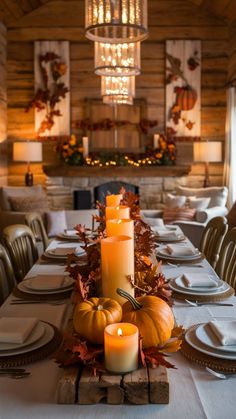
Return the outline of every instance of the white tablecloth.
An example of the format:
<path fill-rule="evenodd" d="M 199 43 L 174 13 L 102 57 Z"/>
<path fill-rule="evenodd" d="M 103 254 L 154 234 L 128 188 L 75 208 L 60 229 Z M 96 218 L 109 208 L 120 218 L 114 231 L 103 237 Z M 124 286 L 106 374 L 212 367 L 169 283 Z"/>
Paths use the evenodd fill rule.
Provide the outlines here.
<path fill-rule="evenodd" d="M 176 419 L 198 419 L 202 418 L 217 419 L 233 419 L 236 415 L 236 399 L 235 395 L 236 377 L 221 381 L 208 374 L 203 368 L 187 361 L 181 353 L 171 355 L 171 360 L 178 369 L 168 371 L 170 386 L 170 405 L 120 406 L 111 406 L 103 404 L 86 406 L 72 405 L 56 405 L 56 393 L 57 383 L 61 372 L 54 360 L 46 360 L 35 363 L 26 367 L 33 373 L 30 377 L 22 380 L 16 380 L 0 377 L 0 419 L 39 419 L 43 418 L 68 419 L 84 418 L 89 419 L 102 418 L 112 419 L 124 417 L 128 419 L 147 419 L 151 418 Z M 60 306 L 42 305 L 10 305 L 11 296 L 0 309 L 0 316 L 36 316 L 42 320 L 49 321 L 59 328 L 63 328 L 66 321 L 69 305 L 65 304 Z M 234 296 L 228 300 L 234 302 L 234 307 L 191 307 L 184 303 L 176 302 L 174 312 L 177 324 L 183 324 L 186 328 L 193 324 L 207 321 L 214 317 L 236 317 L 236 300 Z M 213 273 L 211 268 L 205 260 L 202 268 L 188 267 L 183 266 L 179 268 L 163 265 L 163 269 L 167 277 L 175 277 L 182 272 L 206 272 Z M 63 272 L 64 267 L 55 264 L 47 265 L 43 263 L 35 265 L 29 275 L 34 273 Z"/>

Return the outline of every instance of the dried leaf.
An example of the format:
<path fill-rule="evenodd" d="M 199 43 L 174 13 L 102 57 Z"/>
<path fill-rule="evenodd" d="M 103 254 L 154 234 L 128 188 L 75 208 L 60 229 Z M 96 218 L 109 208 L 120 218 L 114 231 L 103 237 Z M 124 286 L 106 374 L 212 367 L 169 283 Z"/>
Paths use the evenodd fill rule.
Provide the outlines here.
<path fill-rule="evenodd" d="M 182 325 L 180 326 L 176 326 L 172 331 L 171 337 L 173 338 L 175 337 L 179 338 L 182 337 L 185 332 L 185 330 Z"/>
<path fill-rule="evenodd" d="M 148 348 L 142 349 L 143 355 L 145 358 L 145 363 L 149 365 L 153 368 L 157 368 L 160 365 L 164 366 L 167 368 L 172 368 L 176 369 L 176 367 L 165 359 L 164 357 L 168 355 L 166 355 L 162 354 L 157 347 L 152 347 Z"/>
<path fill-rule="evenodd" d="M 160 352 L 166 352 L 171 353 L 176 352 L 180 349 L 182 342 L 183 341 L 178 339 L 174 338 L 176 339 L 171 339 L 164 344 L 166 345 L 164 345 L 160 348 L 159 349 Z"/>

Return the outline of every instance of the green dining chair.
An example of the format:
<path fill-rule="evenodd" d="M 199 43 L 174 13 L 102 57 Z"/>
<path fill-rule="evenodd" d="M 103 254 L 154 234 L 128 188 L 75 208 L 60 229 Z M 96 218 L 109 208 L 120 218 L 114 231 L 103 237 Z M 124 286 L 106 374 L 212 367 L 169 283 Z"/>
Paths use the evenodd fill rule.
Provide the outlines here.
<path fill-rule="evenodd" d="M 43 247 L 43 251 L 44 249 L 45 251 L 49 244 L 49 239 L 47 235 L 45 227 L 43 223 L 43 220 L 40 214 L 32 212 L 33 213 L 27 213 L 25 216 L 25 222 L 26 224 L 33 232 L 36 242 L 41 241 L 42 241 Z"/>
<path fill-rule="evenodd" d="M 7 251 L 4 246 L 0 243 L 0 305 L 2 304 L 11 292 L 16 285 L 16 281 L 13 269 L 10 258 Z"/>
<path fill-rule="evenodd" d="M 219 216 L 210 220 L 204 229 L 199 248 L 214 269 L 219 258 L 219 254 L 224 237 L 227 232 L 228 228 L 227 221 L 225 217 Z"/>
<path fill-rule="evenodd" d="M 33 232 L 28 226 L 19 224 L 15 224 L 7 227 L 3 230 L 3 242 L 9 253 L 15 274 L 17 282 L 20 282 L 25 276 L 30 269 L 37 260 L 38 258 L 38 253 L 36 243 Z"/>
<path fill-rule="evenodd" d="M 215 270 L 219 277 L 226 282 L 233 288 L 236 290 L 236 227 L 229 230 L 224 239 L 221 248 L 218 261 L 216 265 Z"/>

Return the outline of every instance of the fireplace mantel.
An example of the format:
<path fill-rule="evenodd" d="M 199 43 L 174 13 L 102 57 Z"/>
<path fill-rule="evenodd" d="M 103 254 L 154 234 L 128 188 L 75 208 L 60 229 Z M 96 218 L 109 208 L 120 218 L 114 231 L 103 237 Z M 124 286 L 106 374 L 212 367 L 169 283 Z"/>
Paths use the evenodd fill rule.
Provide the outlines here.
<path fill-rule="evenodd" d="M 43 165 L 43 169 L 46 175 L 50 177 L 114 177 L 118 178 L 123 177 L 179 177 L 188 175 L 191 170 L 191 165 L 160 166 L 146 167 L 100 167 L 92 167 L 70 166 L 63 164 L 59 165 Z"/>

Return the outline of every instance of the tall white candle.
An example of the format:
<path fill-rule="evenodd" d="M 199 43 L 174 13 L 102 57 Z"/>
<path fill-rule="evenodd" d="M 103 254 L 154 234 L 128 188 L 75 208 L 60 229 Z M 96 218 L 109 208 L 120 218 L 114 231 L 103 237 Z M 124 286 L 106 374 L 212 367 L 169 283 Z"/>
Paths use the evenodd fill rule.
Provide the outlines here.
<path fill-rule="evenodd" d="M 156 149 L 159 147 L 159 143 L 160 135 L 158 134 L 154 134 L 153 144 L 153 148 Z"/>
<path fill-rule="evenodd" d="M 86 158 L 88 157 L 89 153 L 89 148 L 88 137 L 82 137 L 83 154 L 83 157 Z"/>
<path fill-rule="evenodd" d="M 101 257 L 102 279 L 102 288 L 103 296 L 114 299 L 122 305 L 126 300 L 116 293 L 116 288 L 121 288 L 128 292 L 134 297 L 134 289 L 128 280 L 128 276 L 134 276 L 134 259 L 133 238 L 126 236 L 113 236 L 101 240 Z"/>
<path fill-rule="evenodd" d="M 115 323 L 107 326 L 104 331 L 104 339 L 105 361 L 105 366 L 107 370 L 116 373 L 125 373 L 133 371 L 138 368 L 139 337 L 138 329 L 135 325 L 128 323 Z"/>

